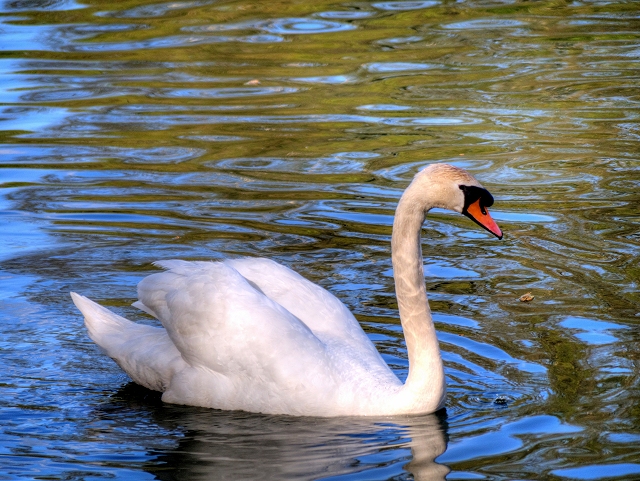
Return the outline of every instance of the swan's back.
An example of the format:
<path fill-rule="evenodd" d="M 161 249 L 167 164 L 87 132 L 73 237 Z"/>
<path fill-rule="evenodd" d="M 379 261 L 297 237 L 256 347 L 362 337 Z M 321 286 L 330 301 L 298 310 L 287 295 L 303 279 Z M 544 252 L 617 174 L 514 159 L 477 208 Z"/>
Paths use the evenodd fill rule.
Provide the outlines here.
<path fill-rule="evenodd" d="M 77 303 L 87 319 L 87 326 L 105 325 L 96 315 L 119 318 L 118 332 L 92 337 L 137 382 L 151 388 L 164 391 L 163 400 L 174 403 L 259 412 L 313 415 L 355 414 L 364 409 L 375 407 L 374 398 L 401 388 L 401 383 L 389 369 L 347 308 L 334 296 L 285 267 L 264 259 L 241 259 L 225 262 L 202 262 L 168 261 L 159 264 L 165 271 L 145 277 L 138 285 L 139 300 L 135 305 L 160 320 L 164 329 L 142 326 L 155 336 L 152 343 L 136 335 L 140 327 L 87 300 Z M 157 372 L 148 379 L 134 376 L 154 348 L 159 358 L 171 351 L 179 354 L 182 368 L 177 370 L 172 363 L 170 372 Z M 125 348 L 116 340 L 126 332 L 128 340 Z"/>
<path fill-rule="evenodd" d="M 362 330 L 358 322 L 346 306 L 337 298 L 327 290 L 313 283 L 294 271 L 269 259 L 263 258 L 243 258 L 239 259 L 228 260 L 224 263 L 234 268 L 246 279 L 268 297 L 282 306 L 306 324 L 316 336 L 326 342 L 338 341 L 361 348 L 373 347 Z M 374 347 L 373 351 L 378 354 Z"/>
<path fill-rule="evenodd" d="M 282 357 L 266 351 L 265 346 L 286 350 L 298 350 L 314 357 L 321 362 L 323 356 L 321 343 L 306 325 L 285 309 L 255 288 L 237 271 L 224 263 L 216 262 L 192 262 L 172 261 L 161 264 L 167 271 L 149 276 L 139 283 L 138 294 L 141 303 L 161 321 L 171 339 L 191 366 L 204 366 L 223 374 L 230 374 L 233 370 L 249 373 L 258 369 L 257 357 L 261 359 L 260 368 L 266 370 L 276 366 Z M 235 356 L 239 348 L 244 352 L 244 356 Z M 271 376 L 278 376 L 276 367 Z M 293 365 L 285 370 L 296 369 Z M 259 376 L 265 373 L 254 372 Z"/>

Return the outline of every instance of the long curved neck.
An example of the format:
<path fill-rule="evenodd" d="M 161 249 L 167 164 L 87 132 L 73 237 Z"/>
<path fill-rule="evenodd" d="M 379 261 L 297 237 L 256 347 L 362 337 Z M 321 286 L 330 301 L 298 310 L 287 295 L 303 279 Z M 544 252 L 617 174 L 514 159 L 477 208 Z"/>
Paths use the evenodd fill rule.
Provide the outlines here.
<path fill-rule="evenodd" d="M 425 203 L 424 196 L 418 201 L 410 186 L 399 202 L 394 220 L 392 238 L 392 259 L 398 308 L 407 346 L 409 362 L 409 374 L 403 389 L 410 403 L 429 404 L 435 410 L 443 404 L 445 393 L 445 376 L 438 342 L 426 294 L 421 243 L 421 228 L 425 218 L 425 214 L 434 204 Z"/>

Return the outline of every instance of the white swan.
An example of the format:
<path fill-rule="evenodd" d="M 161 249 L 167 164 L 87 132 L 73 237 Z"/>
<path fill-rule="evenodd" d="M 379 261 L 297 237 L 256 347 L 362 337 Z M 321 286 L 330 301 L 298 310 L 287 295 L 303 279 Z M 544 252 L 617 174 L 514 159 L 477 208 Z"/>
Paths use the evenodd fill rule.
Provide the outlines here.
<path fill-rule="evenodd" d="M 434 412 L 444 406 L 446 387 L 442 361 L 425 289 L 420 233 L 427 212 L 434 207 L 449 209 L 466 215 L 499 238 L 503 235 L 485 208 L 493 204 L 492 195 L 465 170 L 445 164 L 433 164 L 418 173 L 399 201 L 393 226 L 392 241 L 392 258 L 399 311 L 408 351 L 409 373 L 404 385 L 392 372 L 345 305 L 330 293 L 289 269 L 270 260 L 247 258 L 214 262 L 163 261 L 157 264 L 167 270 L 147 277 L 138 284 L 139 301 L 133 304 L 161 321 L 163 328 L 133 323 L 80 295 L 71 293 L 74 302 L 83 314 L 89 335 L 137 384 L 162 392 L 163 402 L 274 414 L 321 416 L 366 415 L 387 415 Z"/>

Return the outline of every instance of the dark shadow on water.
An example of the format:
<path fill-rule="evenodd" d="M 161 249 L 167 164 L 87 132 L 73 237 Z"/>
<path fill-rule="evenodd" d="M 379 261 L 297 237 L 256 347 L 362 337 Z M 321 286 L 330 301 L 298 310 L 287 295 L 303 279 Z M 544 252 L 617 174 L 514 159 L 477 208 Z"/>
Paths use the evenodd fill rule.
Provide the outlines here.
<path fill-rule="evenodd" d="M 93 413 L 97 416 L 108 415 L 110 411 L 120 411 L 125 404 L 126 411 L 140 423 L 151 423 L 170 433 L 175 440 L 174 446 L 153 450 L 148 453 L 152 458 L 142 468 L 160 480 L 261 479 L 397 479 L 444 480 L 450 469 L 433 461 L 446 450 L 448 440 L 446 414 L 445 410 L 433 415 L 385 418 L 323 418 L 278 416 L 170 405 L 162 402 L 159 394 L 129 383 L 112 396 L 112 402 L 102 406 Z"/>

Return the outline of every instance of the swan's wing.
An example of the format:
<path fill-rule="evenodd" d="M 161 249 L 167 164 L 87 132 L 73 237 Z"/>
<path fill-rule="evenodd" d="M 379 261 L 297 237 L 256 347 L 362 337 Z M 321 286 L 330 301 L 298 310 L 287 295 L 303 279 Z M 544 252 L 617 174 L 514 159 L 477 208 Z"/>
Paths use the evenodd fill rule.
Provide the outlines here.
<path fill-rule="evenodd" d="M 343 374 L 367 371 L 381 381 L 385 380 L 392 384 L 397 382 L 397 378 L 390 370 L 371 341 L 364 332 L 356 319 L 346 306 L 330 292 L 306 279 L 294 271 L 269 259 L 261 258 L 240 258 L 224 262 L 236 269 L 248 280 L 269 297 L 292 313 L 308 326 L 318 338 L 322 340 L 335 355 L 344 369 Z"/>
<path fill-rule="evenodd" d="M 139 300 L 149 312 L 155 313 L 166 329 L 171 339 L 189 365 L 224 375 L 238 385 L 253 383 L 277 385 L 280 390 L 296 389 L 297 383 L 306 382 L 311 377 L 320 382 L 328 382 L 332 374 L 332 364 L 326 352 L 326 347 L 303 322 L 291 313 L 256 289 L 237 271 L 224 263 L 204 262 L 166 261 L 158 264 L 169 270 L 145 278 L 138 285 Z"/>
<path fill-rule="evenodd" d="M 328 291 L 306 279 L 294 271 L 269 259 L 261 258 L 239 258 L 241 259 L 225 260 L 225 264 L 230 265 L 258 288 L 267 296 L 284 307 L 305 323 L 318 337 L 326 341 L 338 341 L 364 349 L 375 349 L 350 311 L 341 301 Z"/>
<path fill-rule="evenodd" d="M 134 323 L 114 313 L 83 296 L 71 292 L 73 302 L 85 317 L 85 322 L 90 338 L 110 357 L 137 383 L 153 390 L 165 391 L 175 373 L 180 371 L 187 366 L 179 352 L 169 338 L 165 329 Z"/>

